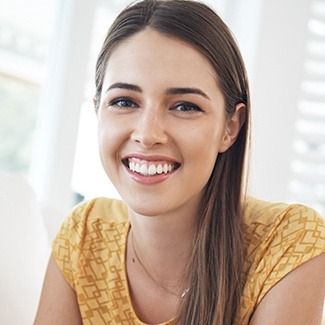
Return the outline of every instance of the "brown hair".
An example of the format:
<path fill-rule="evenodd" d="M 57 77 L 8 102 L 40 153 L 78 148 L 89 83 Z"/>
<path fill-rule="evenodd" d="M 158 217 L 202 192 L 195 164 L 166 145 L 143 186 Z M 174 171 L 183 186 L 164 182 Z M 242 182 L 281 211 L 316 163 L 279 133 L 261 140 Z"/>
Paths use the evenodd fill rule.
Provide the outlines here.
<path fill-rule="evenodd" d="M 182 324 L 190 325 L 207 324 L 216 324 L 220 325 L 233 324 L 239 309 L 244 280 L 243 270 L 244 248 L 243 234 L 244 228 L 242 205 L 242 187 L 244 175 L 245 155 L 247 145 L 250 107 L 249 96 L 249 88 L 244 64 L 238 47 L 229 29 L 217 14 L 207 6 L 201 3 L 188 0 L 144 0 L 131 5 L 122 11 L 111 27 L 102 47 L 96 66 L 96 93 L 94 99 L 96 109 L 98 110 L 104 77 L 110 56 L 116 47 L 122 42 L 145 28 L 149 27 L 167 36 L 179 39 L 193 46 L 207 58 L 215 69 L 217 81 L 225 98 L 225 109 L 229 118 L 235 113 L 236 104 L 242 103 L 246 105 L 247 112 L 246 121 L 240 131 L 235 143 L 225 152 L 219 155 L 210 178 L 206 187 L 198 218 L 198 234 L 191 259 L 188 274 L 188 280 L 192 287 L 190 293 L 182 300 L 178 320 Z"/>

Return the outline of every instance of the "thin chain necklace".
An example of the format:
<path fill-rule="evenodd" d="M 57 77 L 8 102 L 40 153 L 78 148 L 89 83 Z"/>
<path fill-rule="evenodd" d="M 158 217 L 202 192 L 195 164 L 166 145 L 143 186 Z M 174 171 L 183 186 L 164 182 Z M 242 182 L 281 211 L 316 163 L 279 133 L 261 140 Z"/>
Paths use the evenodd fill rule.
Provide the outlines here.
<path fill-rule="evenodd" d="M 148 277 L 156 286 L 162 290 L 170 295 L 176 296 L 176 297 L 180 298 L 184 298 L 187 293 L 189 292 L 190 288 L 190 287 L 185 289 L 181 294 L 178 294 L 174 292 L 170 291 L 158 283 L 150 274 L 144 265 L 141 261 L 136 251 L 134 243 L 134 235 L 132 230 L 132 235 L 131 239 L 132 243 L 132 247 L 137 260 Z"/>

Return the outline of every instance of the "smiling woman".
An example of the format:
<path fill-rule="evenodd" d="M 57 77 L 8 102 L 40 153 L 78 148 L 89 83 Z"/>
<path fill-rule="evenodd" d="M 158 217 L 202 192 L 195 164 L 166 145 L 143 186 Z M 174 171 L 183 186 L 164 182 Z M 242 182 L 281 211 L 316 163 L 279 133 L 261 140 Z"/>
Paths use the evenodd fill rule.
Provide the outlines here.
<path fill-rule="evenodd" d="M 150 29 L 146 29 L 119 46 L 113 53 L 108 62 L 108 66 L 103 84 L 103 89 L 109 89 L 102 94 L 98 110 L 100 151 L 104 169 L 113 183 L 132 210 L 142 214 L 154 215 L 174 211 L 180 206 L 192 205 L 193 198 L 198 202 L 202 191 L 212 172 L 218 153 L 226 150 L 231 144 L 245 118 L 245 105 L 238 105 L 236 115 L 227 123 L 232 132 L 225 132 L 226 120 L 223 95 L 216 82 L 212 66 L 196 49 L 181 41 L 172 39 Z M 148 171 L 155 162 L 172 167 L 166 174 L 148 175 Z M 121 162 L 126 161 L 138 162 L 140 173 L 131 171 L 128 165 Z M 141 184 L 160 184 L 148 190 Z M 145 199 L 148 203 L 143 205 Z M 212 148 L 211 143 L 215 144 Z M 134 196 L 135 191 L 138 195 Z"/>
<path fill-rule="evenodd" d="M 94 100 L 97 114 L 100 155 L 104 170 L 120 194 L 124 202 L 102 198 L 83 203 L 74 209 L 64 223 L 54 242 L 38 313 L 35 324 L 57 323 L 64 324 L 182 324 L 188 325 L 209 324 L 319 324 L 324 295 L 324 274 L 320 271 L 324 266 L 324 222 L 316 212 L 304 206 L 270 203 L 247 197 L 244 190 L 244 164 L 249 130 L 250 110 L 249 89 L 244 65 L 239 51 L 230 31 L 217 14 L 204 4 L 185 0 L 172 1 L 144 0 L 127 7 L 117 18 L 110 29 L 99 56 L 96 69 L 96 92 Z"/>

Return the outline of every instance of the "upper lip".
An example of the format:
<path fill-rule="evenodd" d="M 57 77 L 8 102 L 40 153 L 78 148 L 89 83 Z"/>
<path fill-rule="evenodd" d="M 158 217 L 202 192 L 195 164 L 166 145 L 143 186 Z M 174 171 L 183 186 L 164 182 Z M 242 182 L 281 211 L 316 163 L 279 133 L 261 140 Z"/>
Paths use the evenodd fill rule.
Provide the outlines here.
<path fill-rule="evenodd" d="M 161 155 L 149 155 L 138 153 L 130 153 L 132 154 L 128 154 L 122 157 L 122 160 L 125 160 L 131 158 L 136 158 L 141 160 L 150 161 L 164 161 L 174 163 L 179 163 L 177 160 L 169 156 Z"/>

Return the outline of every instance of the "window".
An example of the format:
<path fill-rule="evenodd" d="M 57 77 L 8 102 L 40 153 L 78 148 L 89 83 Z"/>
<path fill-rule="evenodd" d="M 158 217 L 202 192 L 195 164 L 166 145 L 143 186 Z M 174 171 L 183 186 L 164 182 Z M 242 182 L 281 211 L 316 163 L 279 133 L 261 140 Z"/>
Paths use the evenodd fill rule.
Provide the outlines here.
<path fill-rule="evenodd" d="M 0 169 L 27 174 L 31 158 L 33 140 L 38 104 L 40 89 L 46 74 L 46 63 L 49 41 L 53 24 L 56 0 L 45 1 L 37 0 L 22 1 L 14 0 L 9 2 L 1 0 L 0 7 L 0 92 Z"/>
<path fill-rule="evenodd" d="M 314 1 L 312 4 L 310 18 L 308 22 L 308 38 L 307 38 L 301 85 L 301 93 L 298 103 L 297 119 L 295 125 L 295 129 L 293 147 L 293 159 L 291 165 L 291 175 L 289 183 L 289 191 L 290 199 L 297 201 L 303 202 L 313 207 L 324 215 L 325 213 L 325 1 Z"/>

